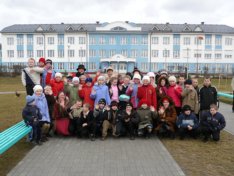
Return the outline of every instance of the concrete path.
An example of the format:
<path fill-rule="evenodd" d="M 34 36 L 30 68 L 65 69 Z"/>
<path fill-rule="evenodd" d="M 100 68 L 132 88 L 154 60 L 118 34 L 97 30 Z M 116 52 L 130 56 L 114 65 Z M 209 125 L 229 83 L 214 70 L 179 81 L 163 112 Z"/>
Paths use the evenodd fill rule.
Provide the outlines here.
<path fill-rule="evenodd" d="M 145 139 L 137 138 L 136 140 L 132 141 L 127 138 L 123 138 L 117 139 L 109 138 L 105 141 L 101 141 L 100 139 L 96 139 L 96 141 L 92 142 L 88 140 L 72 138 L 54 138 L 40 146 L 34 147 L 26 156 L 7 176 L 40 176 L 44 175 L 49 176 L 121 176 L 181 176 L 185 175 L 178 165 L 162 144 L 158 138 L 154 137 L 150 139 Z"/>
<path fill-rule="evenodd" d="M 14 92 L 12 91 L 8 92 L 0 92 L 0 94 L 15 94 L 15 90 Z M 19 93 L 26 93 L 26 91 L 16 91 Z"/>
<path fill-rule="evenodd" d="M 234 135 L 234 113 L 232 113 L 232 106 L 228 104 L 222 103 L 220 103 L 220 107 L 219 110 L 224 116 L 226 121 L 226 125 L 225 130 L 233 135 Z"/>

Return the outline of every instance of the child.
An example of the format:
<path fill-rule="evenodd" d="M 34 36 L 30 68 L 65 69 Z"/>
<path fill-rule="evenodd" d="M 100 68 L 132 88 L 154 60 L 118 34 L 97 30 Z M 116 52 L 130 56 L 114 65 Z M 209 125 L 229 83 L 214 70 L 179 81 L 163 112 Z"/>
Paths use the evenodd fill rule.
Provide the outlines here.
<path fill-rule="evenodd" d="M 41 116 L 42 114 L 42 118 L 39 123 L 42 129 L 42 136 L 41 140 L 42 142 L 46 142 L 48 140 L 47 135 L 50 128 L 50 119 L 48 106 L 46 98 L 43 92 L 43 90 L 42 86 L 38 85 L 37 85 L 32 89 L 34 90 L 35 104 L 40 110 Z"/>
<path fill-rule="evenodd" d="M 125 110 L 127 102 L 129 102 L 130 97 L 126 94 L 127 90 L 129 86 L 130 80 L 131 79 L 130 76 L 126 76 L 122 79 L 124 80 L 123 84 L 122 84 L 118 86 L 119 88 L 119 96 L 120 94 L 119 99 L 119 109 L 121 110 Z"/>
<path fill-rule="evenodd" d="M 117 82 L 118 84 L 118 79 L 116 77 L 112 77 L 110 80 L 111 85 L 110 86 L 109 91 L 111 99 L 111 101 L 114 101 L 119 102 L 119 91 L 118 86 Z"/>
<path fill-rule="evenodd" d="M 40 140 L 41 140 L 41 128 L 39 124 L 39 120 L 43 119 L 42 118 L 40 111 L 35 104 L 35 97 L 29 95 L 27 96 L 26 97 L 26 105 L 23 110 L 22 112 L 22 116 L 26 124 L 26 125 L 30 125 L 32 128 L 32 133 L 33 135 L 32 140 L 33 144 L 37 145 L 41 145 L 42 144 Z"/>
<path fill-rule="evenodd" d="M 197 137 L 197 131 L 199 124 L 198 120 L 196 116 L 192 111 L 191 107 L 188 105 L 184 105 L 182 109 L 182 113 L 179 116 L 177 120 L 177 126 L 179 130 L 180 139 L 183 140 L 186 134 L 187 134 L 195 138 Z"/>
<path fill-rule="evenodd" d="M 44 73 L 43 71 L 42 78 L 42 83 L 41 84 L 43 88 L 46 86 L 46 78 L 48 73 L 50 73 L 51 74 L 50 79 L 50 80 L 54 79 L 56 73 L 53 69 L 52 64 L 52 60 L 48 59 L 45 61 Z"/>
<path fill-rule="evenodd" d="M 150 84 L 155 88 L 156 88 L 155 79 L 155 73 L 153 72 L 148 72 L 147 75 L 148 76 L 150 77 Z"/>
<path fill-rule="evenodd" d="M 83 107 L 83 111 L 81 112 L 80 119 L 78 127 L 78 133 L 82 135 L 81 136 L 82 138 L 87 137 L 89 136 L 92 142 L 93 141 L 95 140 L 95 125 L 94 121 L 93 112 L 88 108 L 90 108 L 89 104 L 84 104 Z"/>
<path fill-rule="evenodd" d="M 31 57 L 28 61 L 28 67 L 26 67 L 26 68 L 22 70 L 22 73 L 21 78 L 23 86 L 27 87 L 26 88 L 26 91 L 27 95 L 33 95 L 34 91 L 33 92 L 33 87 L 36 85 L 40 85 L 41 77 L 40 79 L 40 74 L 43 73 L 44 69 L 45 68 L 35 67 L 35 60 L 32 58 Z"/>
<path fill-rule="evenodd" d="M 166 77 L 161 77 L 158 79 L 158 83 L 156 89 L 157 98 L 157 102 L 160 102 L 162 97 L 165 97 L 167 95 L 168 89 L 168 83 L 169 85 L 168 80 Z"/>
<path fill-rule="evenodd" d="M 139 116 L 138 134 L 140 136 L 145 136 L 146 138 L 150 138 L 153 127 L 153 121 L 157 118 L 157 114 L 154 107 L 149 105 L 147 100 L 145 99 L 141 99 L 139 103 L 139 110 L 138 108 L 137 112 Z"/>
<path fill-rule="evenodd" d="M 90 95 L 92 91 L 93 85 L 93 81 L 91 77 L 89 77 L 85 79 L 86 84 L 84 86 L 80 86 L 79 89 L 79 94 L 80 98 L 84 99 L 83 100 L 83 103 L 86 104 L 86 103 L 90 104 L 90 109 L 93 110 L 94 108 L 94 100 L 90 98 Z"/>
<path fill-rule="evenodd" d="M 51 79 L 51 77 L 52 73 L 48 72 L 46 78 L 46 84 L 51 86 L 52 88 L 53 93 L 55 97 L 59 94 L 57 93 L 64 90 L 64 83 L 62 79 L 62 74 L 58 72 L 55 74 L 55 78 L 53 79 Z"/>
<path fill-rule="evenodd" d="M 203 114 L 202 121 L 200 122 L 201 126 L 201 131 L 204 136 L 203 142 L 204 141 L 206 143 L 211 135 L 214 141 L 219 141 L 220 139 L 220 131 L 225 128 L 226 124 L 224 116 L 219 112 L 218 113 L 218 109 L 217 105 L 213 104 L 211 104 L 210 107 L 210 111 Z"/>
<path fill-rule="evenodd" d="M 105 77 L 103 76 L 99 76 L 98 79 L 98 83 L 94 85 L 91 93 L 90 96 L 91 99 L 95 100 L 94 105 L 95 107 L 98 103 L 101 98 L 105 99 L 107 105 L 110 105 L 110 101 L 111 102 L 108 88 L 105 84 Z"/>

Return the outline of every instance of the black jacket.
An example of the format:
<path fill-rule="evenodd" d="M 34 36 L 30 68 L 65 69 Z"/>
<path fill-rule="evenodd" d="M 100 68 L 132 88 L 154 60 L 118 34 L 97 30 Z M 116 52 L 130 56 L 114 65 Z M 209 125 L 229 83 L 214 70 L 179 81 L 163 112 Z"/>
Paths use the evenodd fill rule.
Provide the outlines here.
<path fill-rule="evenodd" d="M 200 110 L 208 110 L 210 109 L 210 105 L 213 104 L 217 104 L 217 91 L 215 87 L 211 86 L 205 87 L 207 86 L 203 86 L 200 90 L 199 95 L 200 93 Z"/>
<path fill-rule="evenodd" d="M 123 110 L 122 116 L 122 120 L 121 118 L 122 122 L 124 122 L 124 124 L 126 119 L 130 119 L 131 122 L 135 124 L 138 124 L 140 119 L 138 113 L 135 111 L 133 109 L 130 115 L 126 113 L 128 112 L 124 111 Z"/>
<path fill-rule="evenodd" d="M 218 112 L 213 116 L 212 115 L 210 112 L 208 112 L 204 114 L 202 118 L 201 124 L 202 126 L 207 128 L 213 131 L 222 130 L 226 125 L 225 119 L 223 115 L 222 114 Z"/>
<path fill-rule="evenodd" d="M 31 125 L 33 125 L 31 124 L 35 121 L 34 120 L 40 121 L 39 120 L 43 119 L 42 118 L 39 108 L 36 107 L 38 106 L 32 105 L 26 105 L 23 110 L 22 112 L 22 116 L 26 124 Z"/>
<path fill-rule="evenodd" d="M 80 124 L 81 128 L 83 124 L 86 123 L 88 124 L 88 126 L 92 125 L 94 120 L 93 113 L 93 111 L 89 111 L 89 112 L 86 116 L 86 118 L 83 112 L 81 112 L 81 115 L 79 120 Z"/>

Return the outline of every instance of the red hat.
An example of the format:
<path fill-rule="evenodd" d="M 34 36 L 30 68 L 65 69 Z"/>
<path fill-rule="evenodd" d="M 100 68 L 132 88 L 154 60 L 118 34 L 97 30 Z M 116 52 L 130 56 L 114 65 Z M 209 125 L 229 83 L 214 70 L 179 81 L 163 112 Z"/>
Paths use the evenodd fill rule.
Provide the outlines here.
<path fill-rule="evenodd" d="M 40 57 L 39 62 L 41 62 L 45 64 L 46 64 L 45 58 L 41 58 Z"/>
<path fill-rule="evenodd" d="M 162 102 L 166 101 L 170 102 L 169 98 L 167 97 L 163 97 L 162 100 Z"/>
<path fill-rule="evenodd" d="M 138 106 L 141 107 L 143 103 L 144 104 L 148 104 L 146 105 L 149 106 L 149 101 L 148 103 L 147 99 L 141 99 L 139 102 Z"/>

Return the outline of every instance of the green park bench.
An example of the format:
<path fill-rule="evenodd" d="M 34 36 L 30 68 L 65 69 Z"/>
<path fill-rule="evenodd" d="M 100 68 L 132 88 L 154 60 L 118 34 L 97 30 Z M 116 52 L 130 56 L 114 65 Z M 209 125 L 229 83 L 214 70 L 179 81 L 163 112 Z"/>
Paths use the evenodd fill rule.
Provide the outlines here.
<path fill-rule="evenodd" d="M 0 133 L 0 155 L 2 154 L 16 143 L 25 136 L 31 132 L 32 128 L 33 127 L 27 126 L 25 125 L 24 121 L 22 121 L 18 123 L 5 130 L 1 132 Z"/>

